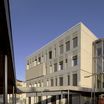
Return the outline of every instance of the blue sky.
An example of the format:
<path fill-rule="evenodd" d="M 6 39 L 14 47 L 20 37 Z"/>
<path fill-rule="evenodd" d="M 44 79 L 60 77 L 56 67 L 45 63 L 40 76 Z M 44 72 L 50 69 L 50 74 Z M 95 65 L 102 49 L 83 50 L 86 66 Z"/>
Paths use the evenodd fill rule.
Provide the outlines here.
<path fill-rule="evenodd" d="M 51 40 L 58 36 L 71 27 L 76 24 L 80 22 L 80 21 L 84 23 L 91 31 L 95 33 L 97 37 L 102 38 L 100 37 L 104 37 L 104 0 L 10 0 L 11 17 L 12 25 L 13 36 L 14 48 L 15 59 L 16 69 L 16 73 L 17 79 L 21 80 L 25 80 L 25 71 L 26 57 L 31 54 L 35 51 L 40 48 Z"/>

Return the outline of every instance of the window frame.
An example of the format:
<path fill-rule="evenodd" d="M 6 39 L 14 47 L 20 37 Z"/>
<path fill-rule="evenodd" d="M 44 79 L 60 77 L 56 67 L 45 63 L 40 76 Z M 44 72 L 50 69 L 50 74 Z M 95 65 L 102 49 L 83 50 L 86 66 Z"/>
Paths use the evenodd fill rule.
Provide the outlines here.
<path fill-rule="evenodd" d="M 77 36 L 73 38 L 73 48 L 76 48 L 78 45 L 78 37 Z"/>

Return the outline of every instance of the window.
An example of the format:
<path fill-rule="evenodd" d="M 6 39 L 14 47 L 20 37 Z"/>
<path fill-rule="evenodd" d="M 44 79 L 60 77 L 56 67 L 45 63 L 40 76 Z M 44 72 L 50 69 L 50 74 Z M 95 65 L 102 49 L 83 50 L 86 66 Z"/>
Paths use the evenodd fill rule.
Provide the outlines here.
<path fill-rule="evenodd" d="M 41 81 L 41 87 L 43 87 L 43 81 Z"/>
<path fill-rule="evenodd" d="M 57 87 L 57 78 L 55 78 L 55 84 Z"/>
<path fill-rule="evenodd" d="M 54 83 L 52 78 L 51 81 L 51 86 L 54 86 Z"/>
<path fill-rule="evenodd" d="M 68 63 L 68 61 L 69 60 L 65 59 L 65 63 Z"/>
<path fill-rule="evenodd" d="M 73 48 L 77 47 L 78 45 L 78 37 L 74 37 L 76 38 L 73 38 Z"/>
<path fill-rule="evenodd" d="M 63 54 L 63 49 L 64 51 L 63 45 L 64 44 L 60 45 L 60 54 Z"/>
<path fill-rule="evenodd" d="M 78 60 L 77 55 L 72 57 L 72 62 L 73 66 L 76 66 L 78 64 Z"/>
<path fill-rule="evenodd" d="M 49 80 L 47 78 L 47 83 L 46 83 L 48 87 L 49 85 Z"/>
<path fill-rule="evenodd" d="M 59 70 L 63 70 L 63 61 L 60 61 L 59 64 Z"/>
<path fill-rule="evenodd" d="M 49 51 L 49 59 L 52 59 L 52 51 Z"/>
<path fill-rule="evenodd" d="M 41 57 L 38 57 L 38 64 L 42 63 L 41 62 Z"/>
<path fill-rule="evenodd" d="M 37 85 L 37 83 L 35 83 L 34 86 L 35 88 Z"/>
<path fill-rule="evenodd" d="M 54 66 L 54 72 L 58 71 L 57 70 L 57 63 L 55 63 Z"/>
<path fill-rule="evenodd" d="M 69 51 L 70 49 L 70 41 L 67 41 L 66 44 L 66 51 Z"/>
<path fill-rule="evenodd" d="M 29 61 L 27 61 L 27 71 L 29 68 Z"/>
<path fill-rule="evenodd" d="M 97 56 L 101 56 L 102 54 L 102 48 L 100 47 L 101 48 L 97 48 Z"/>
<path fill-rule="evenodd" d="M 97 88 L 101 88 L 101 78 L 102 80 L 101 76 L 102 75 L 97 75 Z"/>
<path fill-rule="evenodd" d="M 54 72 L 52 70 L 52 65 L 48 66 L 50 67 L 50 73 Z"/>
<path fill-rule="evenodd" d="M 59 85 L 62 86 L 63 86 L 63 77 L 59 77 Z"/>
<path fill-rule="evenodd" d="M 41 82 L 38 82 L 38 87 L 41 87 Z"/>
<path fill-rule="evenodd" d="M 73 74 L 73 86 L 77 86 L 77 74 Z"/>
<path fill-rule="evenodd" d="M 36 58 L 34 61 L 34 66 L 36 66 L 37 60 Z"/>
<path fill-rule="evenodd" d="M 68 81 L 68 85 L 70 85 L 70 75 L 67 76 Z"/>
<path fill-rule="evenodd" d="M 104 87 L 104 73 L 102 77 L 103 79 L 103 84 L 102 82 L 103 85 L 103 89 Z"/>
<path fill-rule="evenodd" d="M 41 61 L 42 62 L 44 62 L 44 56 L 42 54 Z"/>
<path fill-rule="evenodd" d="M 56 48 L 54 48 L 54 57 L 56 57 Z"/>

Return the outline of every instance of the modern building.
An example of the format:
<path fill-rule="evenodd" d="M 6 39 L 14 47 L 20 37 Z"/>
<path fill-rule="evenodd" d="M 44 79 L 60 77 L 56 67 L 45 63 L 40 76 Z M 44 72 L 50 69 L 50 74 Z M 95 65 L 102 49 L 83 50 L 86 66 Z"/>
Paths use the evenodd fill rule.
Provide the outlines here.
<path fill-rule="evenodd" d="M 35 52 L 31 55 L 27 57 L 26 72 L 26 81 L 27 87 L 41 89 L 38 91 L 43 91 L 39 94 L 36 93 L 28 93 L 27 96 L 27 104 L 30 104 L 37 103 L 41 102 L 49 104 L 61 104 L 63 101 L 63 104 L 68 104 L 66 100 L 70 100 L 70 104 L 77 104 L 82 104 L 86 102 L 87 100 L 83 100 L 82 102 L 81 98 L 86 99 L 87 92 L 92 89 L 93 85 L 92 86 L 93 78 L 94 77 L 88 77 L 86 76 L 90 76 L 95 72 L 91 69 L 93 69 L 93 44 L 97 38 L 83 23 L 79 23 L 74 26 L 55 39 L 51 41 L 47 44 Z M 68 90 L 69 88 L 70 92 L 69 91 L 70 95 L 68 94 L 63 94 L 63 96 L 59 96 L 61 95 L 60 91 L 65 91 L 66 89 Z M 54 92 L 47 93 L 53 89 L 58 93 L 54 94 L 53 95 Z M 81 93 L 80 93 L 77 97 L 78 92 L 83 92 Z M 82 95 L 85 93 L 86 91 L 86 95 Z M 88 102 L 90 102 L 89 98 L 88 98 Z M 40 90 L 43 88 L 45 90 Z M 59 93 L 57 91 L 60 89 Z M 61 103 L 60 102 L 61 99 Z"/>
<path fill-rule="evenodd" d="M 14 94 L 16 91 L 16 83 L 15 68 L 14 55 L 13 50 L 14 52 L 13 47 L 12 33 L 11 26 L 10 12 L 9 5 L 9 0 L 0 0 L 0 104 L 7 104 L 8 102 L 8 97 L 7 95 L 11 93 L 14 96 Z M 14 99 L 15 97 L 13 97 L 13 100 L 14 104 L 16 103 Z"/>
<path fill-rule="evenodd" d="M 100 90 L 104 89 L 104 38 L 96 40 L 93 44 L 94 48 L 93 47 L 94 51 L 94 52 L 93 56 L 94 54 L 93 59 L 94 64 L 92 65 L 94 65 L 93 68 L 95 72 L 95 78 L 96 82 L 95 80 L 96 84 L 95 82 L 95 87 L 99 89 Z"/>

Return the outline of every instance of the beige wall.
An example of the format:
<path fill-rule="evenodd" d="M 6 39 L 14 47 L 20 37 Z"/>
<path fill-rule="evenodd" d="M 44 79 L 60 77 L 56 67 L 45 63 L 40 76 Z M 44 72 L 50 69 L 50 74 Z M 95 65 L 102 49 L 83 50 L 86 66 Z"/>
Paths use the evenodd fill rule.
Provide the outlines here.
<path fill-rule="evenodd" d="M 92 73 L 92 43 L 96 38 L 92 32 L 85 26 L 81 23 L 79 23 L 65 32 L 61 35 L 44 46 L 31 55 L 32 56 L 27 57 L 27 61 L 31 62 L 33 62 L 30 60 L 40 57 L 42 58 L 42 60 L 40 64 L 37 62 L 37 65 L 33 66 L 33 64 L 31 63 L 28 70 L 26 70 L 26 80 L 32 79 L 34 80 L 28 81 L 27 80 L 27 85 L 32 84 L 37 83 L 43 80 L 44 86 L 46 86 L 46 82 L 48 78 L 49 82 L 50 85 L 50 79 L 53 78 L 53 79 L 57 78 L 58 80 L 58 85 L 59 83 L 59 77 L 62 76 L 63 76 L 64 81 L 64 85 L 67 85 L 67 76 L 69 73 L 70 77 L 70 85 L 72 85 L 73 81 L 72 75 L 75 73 L 77 73 L 78 77 L 77 82 L 78 80 L 78 86 L 85 87 L 91 87 L 92 78 L 91 77 L 87 78 L 83 78 L 86 76 L 91 74 L 88 73 Z M 74 66 L 72 66 L 72 57 L 75 55 L 79 56 L 78 57 L 78 65 Z M 78 38 L 78 46 L 75 48 L 73 48 L 73 38 L 77 36 Z M 70 42 L 70 50 L 67 52 L 66 53 L 65 47 L 65 43 L 69 40 Z M 64 66 L 63 70 L 59 70 L 59 63 L 62 59 L 63 60 Z M 62 43 L 64 46 L 64 53 L 62 54 L 60 54 L 59 47 Z M 55 65 L 53 64 L 57 62 L 58 67 L 58 71 L 56 72 L 53 71 L 54 66 Z M 49 59 L 49 51 L 52 50 L 52 59 Z M 65 61 L 66 57 L 68 60 L 68 64 L 66 68 L 65 64 Z M 50 71 L 50 63 L 52 66 L 52 70 L 50 74 Z M 54 50 L 56 47 L 56 57 L 54 51 Z M 43 77 L 39 77 L 42 76 L 43 74 Z M 86 82 L 87 80 L 87 84 Z M 34 78 L 36 79 L 33 79 Z"/>
<path fill-rule="evenodd" d="M 43 64 L 40 64 L 31 68 L 32 69 L 26 70 L 26 80 L 28 80 L 42 76 L 47 74 L 46 73 L 45 63 L 41 63 Z"/>
<path fill-rule="evenodd" d="M 80 55 L 80 67 L 81 71 L 80 72 L 80 85 L 83 87 L 92 87 L 92 77 L 85 78 L 85 76 L 88 76 L 92 74 L 92 46 L 94 45 L 92 45 L 95 40 L 97 39 L 93 33 L 87 28 L 82 24 L 81 25 L 81 36 L 80 40 L 81 38 L 80 42 L 81 41 L 80 45 L 81 43 L 80 47 L 81 45 L 80 50 L 81 48 Z"/>

